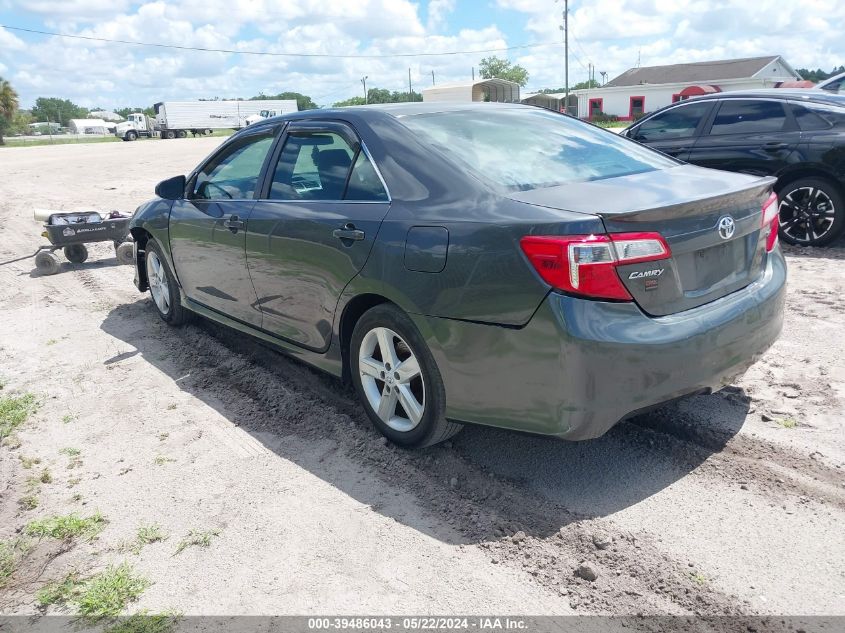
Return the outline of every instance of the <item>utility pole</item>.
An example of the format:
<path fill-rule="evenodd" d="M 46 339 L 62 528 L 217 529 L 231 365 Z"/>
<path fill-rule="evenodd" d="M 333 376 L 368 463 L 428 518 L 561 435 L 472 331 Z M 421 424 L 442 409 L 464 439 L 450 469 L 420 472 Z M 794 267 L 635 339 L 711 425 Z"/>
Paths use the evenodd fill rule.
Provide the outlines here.
<path fill-rule="evenodd" d="M 408 73 L 409 95 L 409 101 L 413 101 L 413 94 L 411 76 L 411 69 L 409 66 Z"/>
<path fill-rule="evenodd" d="M 472 77 L 473 83 L 475 80 L 474 65 L 472 68 Z"/>
<path fill-rule="evenodd" d="M 564 8 L 562 15 L 563 24 L 559 28 L 564 33 L 564 60 L 565 82 L 565 104 L 564 111 L 568 114 L 569 100 L 569 78 L 568 51 L 568 0 L 564 0 Z"/>
<path fill-rule="evenodd" d="M 366 85 L 366 81 L 368 78 L 368 76 L 364 76 L 361 80 L 362 84 L 363 84 L 364 94 L 365 104 L 369 103 L 368 102 L 368 95 Z"/>
<path fill-rule="evenodd" d="M 431 71 L 432 79 L 432 84 L 434 87 L 435 83 L 435 74 L 434 70 Z"/>

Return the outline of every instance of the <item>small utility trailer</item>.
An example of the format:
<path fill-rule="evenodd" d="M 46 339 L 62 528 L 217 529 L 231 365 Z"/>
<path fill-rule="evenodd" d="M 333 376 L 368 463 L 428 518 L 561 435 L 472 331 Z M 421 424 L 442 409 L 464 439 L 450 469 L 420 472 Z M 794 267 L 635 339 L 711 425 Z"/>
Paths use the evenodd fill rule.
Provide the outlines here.
<path fill-rule="evenodd" d="M 105 217 L 94 211 L 90 212 L 60 213 L 51 213 L 47 218 L 42 236 L 46 237 L 50 244 L 39 247 L 34 256 L 37 271 L 43 275 L 55 274 L 59 269 L 59 259 L 55 251 L 62 250 L 67 260 L 73 263 L 84 263 L 88 257 L 88 250 L 84 244 L 98 242 L 113 242 L 118 261 L 123 264 L 134 264 L 133 243 L 128 233 L 129 216 L 113 211 Z M 37 211 L 35 219 L 40 219 Z"/>

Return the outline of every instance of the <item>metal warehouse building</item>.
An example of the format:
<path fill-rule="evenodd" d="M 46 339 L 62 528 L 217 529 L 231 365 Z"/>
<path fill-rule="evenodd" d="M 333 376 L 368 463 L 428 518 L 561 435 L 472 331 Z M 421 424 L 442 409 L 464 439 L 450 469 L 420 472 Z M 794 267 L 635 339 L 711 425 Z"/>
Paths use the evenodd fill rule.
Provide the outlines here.
<path fill-rule="evenodd" d="M 423 101 L 428 102 L 434 101 L 459 102 L 480 102 L 485 101 L 518 103 L 520 99 L 520 84 L 504 79 L 492 78 L 490 79 L 480 79 L 475 81 L 444 84 L 431 87 L 422 91 Z"/>

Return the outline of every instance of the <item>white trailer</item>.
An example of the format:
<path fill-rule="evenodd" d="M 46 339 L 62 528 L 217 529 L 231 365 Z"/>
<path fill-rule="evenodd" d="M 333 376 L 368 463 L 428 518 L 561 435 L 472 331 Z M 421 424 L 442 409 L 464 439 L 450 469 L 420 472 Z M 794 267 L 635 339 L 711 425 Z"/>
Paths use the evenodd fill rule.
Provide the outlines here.
<path fill-rule="evenodd" d="M 155 126 L 162 138 L 185 138 L 189 132 L 193 134 L 208 134 L 217 129 L 239 129 L 247 125 L 246 119 L 253 115 L 258 115 L 263 111 L 274 111 L 279 115 L 298 111 L 297 100 L 252 100 L 248 101 L 230 100 L 211 101 L 165 102 L 155 104 L 156 119 Z"/>

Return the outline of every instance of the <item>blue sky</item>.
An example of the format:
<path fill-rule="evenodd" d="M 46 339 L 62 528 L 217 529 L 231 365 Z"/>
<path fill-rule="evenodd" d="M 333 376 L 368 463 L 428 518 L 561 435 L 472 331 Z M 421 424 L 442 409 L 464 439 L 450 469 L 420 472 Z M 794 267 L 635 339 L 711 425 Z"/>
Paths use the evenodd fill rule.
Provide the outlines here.
<path fill-rule="evenodd" d="M 540 42 L 548 45 L 499 53 L 529 69 L 528 90 L 563 85 L 563 54 L 559 26 L 562 5 L 551 0 L 348 0 L 329 2 L 323 0 L 0 0 L 0 24 L 89 36 L 180 45 L 283 53 L 384 54 L 490 49 Z M 415 88 L 430 86 L 432 69 L 438 83 L 467 79 L 484 54 L 415 58 L 344 59 L 269 57 L 123 46 L 28 34 L 0 28 L 0 75 L 12 82 L 26 107 L 38 96 L 60 96 L 88 106 L 148 105 L 160 100 L 247 96 L 291 90 L 310 94 L 321 106 L 361 93 L 360 77 L 368 75 L 368 86 L 406 89 L 409 66 Z M 841 37 L 845 6 L 841 0 L 756 0 L 571 0 L 570 84 L 585 79 L 590 62 L 611 78 L 640 61 L 644 65 L 780 54 L 794 66 L 831 68 L 845 63 L 845 38 Z"/>

